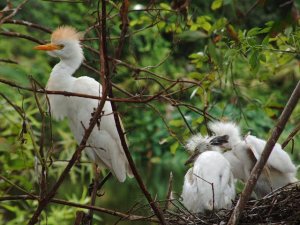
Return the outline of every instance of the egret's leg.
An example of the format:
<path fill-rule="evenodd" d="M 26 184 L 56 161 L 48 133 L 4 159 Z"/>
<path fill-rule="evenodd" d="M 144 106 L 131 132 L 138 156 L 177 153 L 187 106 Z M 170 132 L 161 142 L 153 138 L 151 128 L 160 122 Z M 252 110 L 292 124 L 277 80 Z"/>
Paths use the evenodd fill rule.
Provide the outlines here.
<path fill-rule="evenodd" d="M 90 205 L 93 206 L 95 205 L 97 194 L 97 190 L 99 189 L 97 189 L 100 178 L 100 170 L 98 170 L 98 168 L 96 164 L 93 164 L 93 168 L 94 176 L 93 186 L 91 194 L 91 201 Z M 93 216 L 93 211 L 91 208 L 89 211 L 89 217 L 90 219 L 89 224 L 92 224 Z"/>

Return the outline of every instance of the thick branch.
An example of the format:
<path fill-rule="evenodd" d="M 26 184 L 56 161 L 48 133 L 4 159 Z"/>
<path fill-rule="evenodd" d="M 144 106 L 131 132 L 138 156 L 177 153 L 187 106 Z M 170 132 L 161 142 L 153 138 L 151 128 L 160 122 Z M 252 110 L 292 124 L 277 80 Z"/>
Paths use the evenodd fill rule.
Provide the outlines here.
<path fill-rule="evenodd" d="M 237 224 L 239 220 L 243 210 L 249 198 L 258 179 L 277 141 L 294 109 L 295 108 L 300 97 L 300 80 L 294 90 L 279 119 L 273 131 L 271 136 L 268 140 L 260 158 L 257 162 L 253 169 L 244 189 L 236 205 L 228 223 L 228 225 L 233 225 Z"/>
<path fill-rule="evenodd" d="M 165 225 L 166 223 L 162 212 L 158 205 L 154 202 L 141 177 L 139 174 L 131 155 L 129 151 L 125 136 L 120 119 L 118 113 L 117 106 L 112 101 L 111 103 L 114 114 L 113 113 L 116 125 L 121 142 L 123 148 L 133 174 L 136 179 L 138 183 L 140 188 L 148 201 L 152 209 L 156 215 L 159 220 L 161 224 Z M 122 29 L 117 50 L 115 54 L 118 59 L 121 54 L 125 39 L 126 34 L 128 29 L 128 13 L 129 1 L 125 0 L 122 5 L 120 13 L 122 22 Z M 102 8 L 101 19 L 100 23 L 102 24 L 102 41 L 106 42 L 106 32 L 105 28 L 106 20 L 105 21 L 106 15 L 106 4 L 105 0 L 101 0 L 102 4 Z M 109 97 L 113 98 L 113 92 L 111 87 L 109 84 Z"/>

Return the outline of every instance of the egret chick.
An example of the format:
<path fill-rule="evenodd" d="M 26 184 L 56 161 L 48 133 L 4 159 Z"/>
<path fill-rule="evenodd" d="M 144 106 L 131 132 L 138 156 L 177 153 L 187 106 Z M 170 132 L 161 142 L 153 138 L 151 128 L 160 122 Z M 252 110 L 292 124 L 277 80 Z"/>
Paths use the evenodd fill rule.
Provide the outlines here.
<path fill-rule="evenodd" d="M 223 121 L 209 124 L 210 129 L 215 133 L 216 137 L 211 140 L 212 145 L 216 144 L 217 145 L 224 149 L 230 149 L 230 151 L 225 152 L 224 155 L 229 161 L 231 165 L 233 173 L 235 177 L 244 181 L 245 182 L 247 181 L 254 166 L 259 159 L 266 144 L 266 141 L 251 135 L 247 135 L 243 140 L 241 137 L 239 127 L 233 123 L 229 122 L 225 123 Z M 258 180 L 254 190 L 254 191 L 259 199 L 274 190 L 293 182 L 297 181 L 296 177 L 296 168 L 289 156 L 281 147 L 281 145 L 277 143 L 274 147 L 268 160 Z M 220 138 L 225 135 L 229 136 L 226 143 L 221 143 Z"/>
<path fill-rule="evenodd" d="M 97 96 L 101 97 L 102 87 L 97 81 L 92 78 L 85 76 L 77 78 L 72 76 L 81 64 L 84 58 L 83 51 L 80 42 L 81 35 L 74 28 L 67 26 L 63 26 L 56 29 L 51 36 L 51 43 L 49 44 L 36 46 L 35 49 L 47 51 L 51 56 L 60 58 L 60 62 L 53 67 L 46 89 L 54 91 L 64 91 Z M 90 159 L 100 167 L 108 167 L 120 182 L 124 182 L 126 178 L 126 174 L 131 176 L 131 171 L 126 157 L 117 131 L 112 109 L 110 102 L 106 102 L 103 108 L 103 115 L 99 118 L 99 122 L 92 132 L 87 142 L 84 150 Z M 89 127 L 90 120 L 99 103 L 99 100 L 79 97 L 68 97 L 60 95 L 48 95 L 51 111 L 54 118 L 59 119 L 67 118 L 69 123 L 70 128 L 79 144 L 85 134 L 85 129 Z"/>
<path fill-rule="evenodd" d="M 198 156 L 194 163 L 193 167 L 189 169 L 184 178 L 184 182 L 182 194 L 181 196 L 183 205 L 191 212 L 196 213 L 208 211 L 211 211 L 215 209 L 230 208 L 232 204 L 232 201 L 235 197 L 235 188 L 233 176 L 231 171 L 229 162 L 225 158 L 221 153 L 214 151 L 206 151 L 202 153 L 199 152 Z"/>

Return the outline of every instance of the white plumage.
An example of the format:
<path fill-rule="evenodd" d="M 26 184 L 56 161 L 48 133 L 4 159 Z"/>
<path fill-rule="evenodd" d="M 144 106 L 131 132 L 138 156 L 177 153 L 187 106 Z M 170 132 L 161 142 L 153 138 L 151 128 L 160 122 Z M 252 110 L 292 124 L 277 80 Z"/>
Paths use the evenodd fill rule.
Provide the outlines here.
<path fill-rule="evenodd" d="M 101 96 L 102 92 L 102 87 L 96 80 L 85 76 L 77 78 L 72 76 L 81 64 L 84 58 L 82 49 L 79 42 L 80 35 L 73 27 L 61 27 L 54 31 L 51 37 L 51 44 L 37 46 L 35 49 L 48 51 L 51 56 L 59 57 L 60 61 L 53 69 L 47 84 L 47 90 L 64 91 L 79 93 L 97 96 Z M 128 162 L 121 144 L 119 136 L 116 127 L 110 102 L 106 102 L 103 109 L 103 115 L 99 119 L 99 123 L 93 130 L 87 142 L 87 146 L 85 150 L 90 159 L 98 165 L 109 168 L 120 182 L 124 182 L 126 178 L 126 174 L 131 176 L 131 171 L 129 167 Z M 76 97 L 67 97 L 60 95 L 48 95 L 52 114 L 54 118 L 59 119 L 67 118 L 69 123 L 70 128 L 74 135 L 78 143 L 82 140 L 86 128 L 88 128 L 93 113 L 98 106 L 99 100 Z"/>
<path fill-rule="evenodd" d="M 235 197 L 235 188 L 233 176 L 231 171 L 229 162 L 227 161 L 221 153 L 213 151 L 206 151 L 199 155 L 195 162 L 193 167 L 189 169 L 185 176 L 182 194 L 182 202 L 186 208 L 190 211 L 194 213 L 209 211 L 213 210 L 213 209 L 230 208 L 232 204 L 232 201 Z M 211 184 L 213 184 L 213 190 Z"/>
<path fill-rule="evenodd" d="M 241 137 L 239 127 L 233 123 L 229 122 L 228 123 L 222 122 L 216 122 L 209 125 L 210 129 L 218 136 L 228 135 L 228 142 L 220 146 L 226 149 L 230 149 L 230 151 L 225 152 L 224 155 L 227 158 L 231 165 L 233 173 L 235 178 L 240 179 L 246 182 L 255 164 L 260 157 L 267 141 L 263 140 L 251 135 L 247 135 L 243 140 Z M 259 198 L 264 196 L 274 190 L 290 183 L 297 181 L 296 176 L 296 168 L 289 156 L 280 146 L 282 145 L 276 144 L 257 183 L 254 191 Z"/>

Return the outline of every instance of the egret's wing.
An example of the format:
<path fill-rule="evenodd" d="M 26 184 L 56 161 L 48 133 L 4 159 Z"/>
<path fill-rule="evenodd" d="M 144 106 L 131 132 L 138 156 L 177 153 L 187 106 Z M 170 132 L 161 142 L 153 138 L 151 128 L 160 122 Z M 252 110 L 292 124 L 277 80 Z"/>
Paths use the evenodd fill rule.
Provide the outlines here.
<path fill-rule="evenodd" d="M 123 150 L 116 127 L 110 102 L 106 102 L 104 106 L 102 115 L 90 136 L 87 143 L 91 149 L 93 149 L 97 157 L 103 161 L 112 171 L 115 174 L 119 181 L 124 181 L 126 177 L 126 172 L 128 172 L 128 163 Z M 100 102 L 100 100 L 76 97 L 70 97 L 70 106 L 68 115 L 71 128 L 78 142 L 81 140 L 84 134 L 86 128 L 88 128 L 92 117 Z M 101 96 L 102 91 L 100 83 L 89 77 L 80 77 L 72 84 L 71 91 L 73 92 L 97 96 Z"/>
<path fill-rule="evenodd" d="M 212 210 L 213 206 L 213 196 L 215 201 L 215 208 L 225 208 L 231 205 L 231 201 L 234 197 L 235 193 L 232 174 L 230 164 L 222 154 L 218 152 L 212 151 L 208 151 L 203 153 L 202 153 L 196 161 L 194 167 L 194 174 L 197 178 L 198 195 L 201 196 L 202 203 L 207 210 Z M 212 194 L 214 190 L 214 195 Z M 226 196 L 223 195 L 226 194 Z"/>
<path fill-rule="evenodd" d="M 244 168 L 244 166 L 240 159 L 236 156 L 232 150 L 230 151 L 228 151 L 223 154 L 225 158 L 229 161 L 231 168 L 233 174 L 235 178 L 239 179 L 244 181 L 248 179 L 247 178 L 243 168 Z"/>
<path fill-rule="evenodd" d="M 293 173 L 297 170 L 295 166 L 292 162 L 288 154 L 282 149 L 280 144 L 276 143 L 267 162 L 267 166 L 275 169 L 283 173 Z M 263 151 L 266 144 L 266 141 L 251 135 L 248 135 L 245 139 L 246 142 L 249 146 L 258 161 Z"/>
<path fill-rule="evenodd" d="M 199 208 L 199 205 L 198 190 L 196 182 L 196 179 L 193 174 L 193 168 L 190 168 L 186 174 L 184 178 L 184 181 L 182 193 L 181 198 L 182 196 L 182 202 L 183 204 L 189 211 L 194 212 L 198 212 L 202 211 L 202 208 Z"/>

